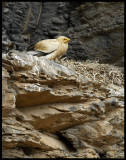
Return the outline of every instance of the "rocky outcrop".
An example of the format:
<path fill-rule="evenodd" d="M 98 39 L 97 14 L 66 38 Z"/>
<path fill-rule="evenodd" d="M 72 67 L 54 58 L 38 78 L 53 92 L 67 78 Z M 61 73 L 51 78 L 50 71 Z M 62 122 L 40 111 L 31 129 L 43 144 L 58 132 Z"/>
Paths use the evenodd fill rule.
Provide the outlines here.
<path fill-rule="evenodd" d="M 105 84 L 96 78 L 92 79 L 86 75 L 86 71 L 91 70 L 95 71 L 98 66 L 98 63 L 89 66 L 87 61 L 83 66 L 83 70 L 82 74 L 66 66 L 72 63 L 70 62 L 64 66 L 62 61 L 56 62 L 39 57 L 40 58 L 22 52 L 16 51 L 7 54 L 3 54 L 2 59 L 3 64 L 2 71 L 2 150 L 2 157 L 5 158 L 76 158 L 124 158 L 124 99 L 123 74 L 118 71 L 118 75 L 113 74 L 111 68 L 109 71 L 108 78 L 110 78 L 110 84 L 105 86 Z M 111 77 L 114 79 L 115 75 L 118 78 L 119 84 L 114 80 L 112 85 Z M 96 68 L 92 69 L 90 68 L 94 65 Z M 104 74 L 103 69 L 99 71 Z"/>
<path fill-rule="evenodd" d="M 124 2 L 42 2 L 15 2 L 4 2 L 2 10 L 2 38 L 3 50 L 4 52 L 10 49 L 15 47 L 21 51 L 25 50 L 28 46 L 38 41 L 43 39 L 54 38 L 57 36 L 62 35 L 67 36 L 71 39 L 70 43 L 69 48 L 66 55 L 67 59 L 82 60 L 84 61 L 88 59 L 91 60 L 99 60 L 100 63 L 108 63 L 123 67 L 124 61 Z"/>

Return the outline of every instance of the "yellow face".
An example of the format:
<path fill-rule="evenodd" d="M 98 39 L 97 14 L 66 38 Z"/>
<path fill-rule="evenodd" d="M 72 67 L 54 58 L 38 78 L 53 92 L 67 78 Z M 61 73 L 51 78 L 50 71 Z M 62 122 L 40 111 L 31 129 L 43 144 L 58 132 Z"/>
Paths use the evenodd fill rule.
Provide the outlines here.
<path fill-rule="evenodd" d="M 57 38 L 57 40 L 64 43 L 68 43 L 70 40 L 70 39 L 64 36 L 61 36 Z"/>
<path fill-rule="evenodd" d="M 63 40 L 64 43 L 68 43 L 70 40 L 69 38 L 64 37 Z"/>

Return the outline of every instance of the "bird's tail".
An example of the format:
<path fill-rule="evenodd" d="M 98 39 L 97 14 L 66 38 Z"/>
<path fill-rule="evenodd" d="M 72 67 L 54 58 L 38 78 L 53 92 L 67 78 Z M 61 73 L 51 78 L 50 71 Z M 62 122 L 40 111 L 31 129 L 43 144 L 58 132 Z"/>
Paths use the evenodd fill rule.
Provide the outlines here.
<path fill-rule="evenodd" d="M 26 49 L 25 51 L 29 51 L 34 50 L 34 45 L 35 44 L 31 45 L 27 48 Z"/>

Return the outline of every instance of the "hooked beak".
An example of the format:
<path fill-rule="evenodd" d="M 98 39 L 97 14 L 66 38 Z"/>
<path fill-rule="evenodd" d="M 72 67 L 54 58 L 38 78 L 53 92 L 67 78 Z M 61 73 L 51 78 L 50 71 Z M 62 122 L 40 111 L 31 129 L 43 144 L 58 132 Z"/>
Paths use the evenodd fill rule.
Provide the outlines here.
<path fill-rule="evenodd" d="M 66 43 L 70 41 L 70 39 L 68 37 L 65 42 L 66 42 Z"/>
<path fill-rule="evenodd" d="M 68 42 L 71 40 L 68 38 L 67 41 Z"/>

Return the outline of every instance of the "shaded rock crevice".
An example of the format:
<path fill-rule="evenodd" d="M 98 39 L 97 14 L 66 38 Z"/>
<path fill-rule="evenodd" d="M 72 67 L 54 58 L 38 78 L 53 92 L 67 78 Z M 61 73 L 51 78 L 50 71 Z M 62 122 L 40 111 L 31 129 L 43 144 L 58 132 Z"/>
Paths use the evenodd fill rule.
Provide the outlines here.
<path fill-rule="evenodd" d="M 42 58 L 36 58 L 31 55 L 28 55 L 18 51 L 13 51 L 13 54 L 3 54 L 2 59 L 3 59 L 2 78 L 3 82 L 2 93 L 2 137 L 3 157 L 21 158 L 19 157 L 28 158 L 54 158 L 58 157 L 67 158 L 75 158 L 79 157 L 92 158 L 98 158 L 103 157 L 107 158 L 124 157 L 124 99 L 123 74 L 114 66 L 114 70 L 119 72 L 113 72 L 113 67 L 111 66 L 103 67 L 103 64 L 86 62 L 84 64 L 82 62 L 62 61 L 59 63 Z M 103 82 L 99 82 L 103 77 L 99 74 L 94 76 L 96 73 L 97 69 L 97 73 L 101 71 L 106 75 Z M 119 84 L 114 80 L 118 77 Z M 83 64 L 83 71 L 81 69 Z"/>
<path fill-rule="evenodd" d="M 2 157 L 5 158 L 124 158 L 124 73 L 123 69 L 124 59 L 124 2 L 34 2 L 2 2 Z M 43 57 L 39 57 L 28 55 L 25 49 L 30 45 L 35 43 L 40 40 L 44 39 L 55 38 L 61 34 L 70 38 L 69 48 L 61 60 L 57 62 L 48 60 Z"/>

